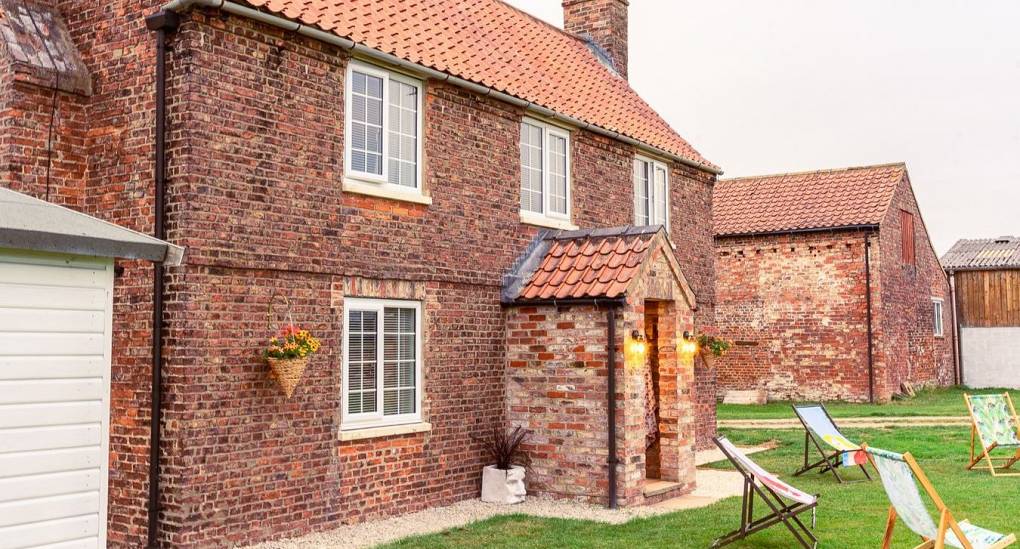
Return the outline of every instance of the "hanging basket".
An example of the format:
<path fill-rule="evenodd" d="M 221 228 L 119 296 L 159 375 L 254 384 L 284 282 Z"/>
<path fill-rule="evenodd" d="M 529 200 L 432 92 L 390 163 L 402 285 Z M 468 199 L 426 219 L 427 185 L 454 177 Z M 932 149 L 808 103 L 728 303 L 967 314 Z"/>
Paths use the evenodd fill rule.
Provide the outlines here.
<path fill-rule="evenodd" d="M 307 356 L 302 358 L 281 359 L 271 358 L 266 358 L 271 370 L 271 374 L 283 390 L 288 399 L 291 397 L 302 377 L 303 373 L 307 366 L 308 360 Z"/>
<path fill-rule="evenodd" d="M 300 357 L 278 357 L 264 356 L 271 370 L 271 375 L 283 390 L 287 398 L 291 397 L 300 381 L 307 366 L 310 354 L 318 350 L 319 343 L 315 338 L 310 338 L 314 344 L 308 355 Z M 285 319 L 287 327 L 293 328 L 294 324 L 291 317 L 289 301 L 286 296 L 278 295 L 274 293 L 270 300 L 267 315 L 267 329 L 272 333 L 278 333 L 280 326 L 273 326 L 276 320 L 273 313 L 273 304 L 278 297 L 282 300 L 286 308 Z"/>

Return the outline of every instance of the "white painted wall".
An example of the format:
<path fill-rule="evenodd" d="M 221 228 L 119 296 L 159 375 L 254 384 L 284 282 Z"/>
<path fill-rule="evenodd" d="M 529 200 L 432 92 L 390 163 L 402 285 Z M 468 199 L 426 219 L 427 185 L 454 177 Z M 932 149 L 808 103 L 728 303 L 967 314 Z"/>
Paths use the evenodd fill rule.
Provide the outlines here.
<path fill-rule="evenodd" d="M 48 254 L 34 254 L 0 249 L 0 548 L 51 547 L 101 548 L 106 546 L 110 374 L 113 262 Z"/>
<path fill-rule="evenodd" d="M 1001 387 L 1020 388 L 1020 327 L 973 327 L 961 329 L 961 352 L 964 371 L 964 385 L 976 388 Z"/>

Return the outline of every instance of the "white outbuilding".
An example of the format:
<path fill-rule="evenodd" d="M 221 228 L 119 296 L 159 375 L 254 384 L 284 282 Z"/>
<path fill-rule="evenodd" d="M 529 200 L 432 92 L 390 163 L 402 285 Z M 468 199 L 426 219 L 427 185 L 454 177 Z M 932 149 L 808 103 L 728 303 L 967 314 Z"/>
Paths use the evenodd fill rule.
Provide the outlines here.
<path fill-rule="evenodd" d="M 71 542 L 74 547 L 105 547 L 107 498 L 114 258 L 144 259 L 169 265 L 180 265 L 184 249 L 146 235 L 0 187 L 0 546 L 23 547 Z"/>

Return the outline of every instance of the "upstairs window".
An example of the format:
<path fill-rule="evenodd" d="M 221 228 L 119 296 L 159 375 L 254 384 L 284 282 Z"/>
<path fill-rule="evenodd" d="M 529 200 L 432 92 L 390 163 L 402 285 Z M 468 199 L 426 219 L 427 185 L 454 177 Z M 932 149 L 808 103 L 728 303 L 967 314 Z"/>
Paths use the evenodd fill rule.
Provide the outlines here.
<path fill-rule="evenodd" d="M 344 342 L 343 355 L 342 423 L 345 430 L 421 422 L 421 310 L 419 302 L 347 298 L 345 302 Z"/>
<path fill-rule="evenodd" d="M 526 221 L 536 221 L 540 224 L 542 218 L 563 221 L 570 221 L 570 186 L 569 133 L 559 128 L 526 118 L 521 125 L 520 151 L 521 169 L 521 216 Z"/>
<path fill-rule="evenodd" d="M 635 225 L 639 226 L 652 225 L 661 225 L 669 230 L 669 193 L 668 170 L 664 164 L 644 157 L 636 157 L 634 161 L 634 195 Z"/>
<path fill-rule="evenodd" d="M 932 298 L 933 308 L 933 332 L 936 337 L 944 337 L 944 332 L 943 307 L 944 302 L 941 298 Z"/>
<path fill-rule="evenodd" d="M 902 262 L 907 265 L 914 265 L 916 261 L 915 251 L 915 240 L 914 217 L 911 213 L 901 209 L 900 213 Z"/>
<path fill-rule="evenodd" d="M 403 191 L 420 192 L 422 109 L 422 89 L 420 81 L 366 64 L 353 61 L 348 66 L 346 93 L 346 176 L 361 181 L 365 181 Z"/>

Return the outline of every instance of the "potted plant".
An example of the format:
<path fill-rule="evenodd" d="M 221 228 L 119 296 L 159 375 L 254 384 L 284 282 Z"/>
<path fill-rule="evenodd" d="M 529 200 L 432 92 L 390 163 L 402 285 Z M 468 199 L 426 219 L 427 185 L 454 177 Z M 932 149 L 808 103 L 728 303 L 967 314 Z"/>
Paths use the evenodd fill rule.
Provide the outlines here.
<path fill-rule="evenodd" d="M 711 367 L 715 358 L 723 356 L 727 353 L 731 345 L 728 340 L 710 335 L 704 334 L 699 334 L 697 338 L 699 353 L 704 361 L 706 366 Z"/>
<path fill-rule="evenodd" d="M 482 444 L 485 451 L 495 463 L 483 468 L 481 500 L 488 503 L 513 504 L 523 502 L 526 496 L 525 479 L 525 467 L 521 464 L 527 462 L 527 457 L 520 447 L 531 432 L 517 425 L 514 429 L 508 431 L 498 427 L 494 428 L 491 438 L 478 439 Z"/>
<path fill-rule="evenodd" d="M 292 325 L 286 325 L 278 335 L 270 338 L 268 347 L 264 351 L 263 356 L 271 368 L 273 376 L 280 385 L 287 397 L 291 397 L 306 368 L 309 356 L 318 351 L 321 343 L 307 331 Z"/>

